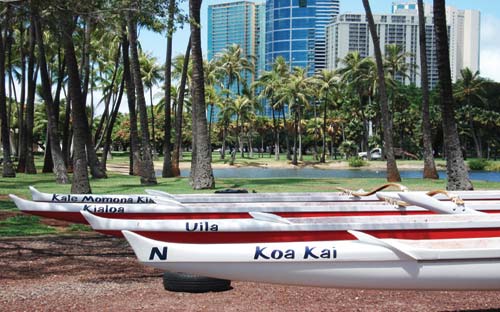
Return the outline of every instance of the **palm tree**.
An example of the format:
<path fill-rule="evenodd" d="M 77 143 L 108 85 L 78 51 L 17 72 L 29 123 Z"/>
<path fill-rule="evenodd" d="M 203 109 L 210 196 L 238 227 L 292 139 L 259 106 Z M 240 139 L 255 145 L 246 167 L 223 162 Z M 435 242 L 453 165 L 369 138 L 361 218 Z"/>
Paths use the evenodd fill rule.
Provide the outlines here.
<path fill-rule="evenodd" d="M 37 173 L 34 161 L 33 148 L 33 132 L 34 124 L 35 98 L 37 70 L 35 70 L 35 61 L 36 38 L 34 25 L 30 25 L 29 30 L 30 35 L 29 44 L 28 60 L 27 83 L 26 115 L 24 124 L 25 130 L 25 138 L 24 142 L 27 151 L 26 158 L 26 164 L 25 173 L 31 174 L 35 174 Z"/>
<path fill-rule="evenodd" d="M 450 65 L 449 54 L 445 4 L 445 0 L 434 0 L 434 22 L 436 35 L 439 79 L 440 85 L 440 95 L 442 114 L 443 131 L 447 161 L 447 177 L 448 175 L 447 188 L 450 190 L 468 190 L 473 189 L 472 184 L 468 177 L 468 174 L 463 157 L 455 119 Z"/>
<path fill-rule="evenodd" d="M 225 107 L 225 109 L 230 116 L 236 116 L 236 126 L 237 138 L 239 146 L 241 153 L 241 157 L 244 157 L 244 152 L 242 135 L 242 127 L 244 120 L 248 119 L 249 115 L 253 113 L 254 106 L 251 100 L 246 96 L 238 96 L 232 101 L 231 101 L 229 106 Z"/>
<path fill-rule="evenodd" d="M 167 33 L 166 55 L 164 81 L 165 96 L 164 100 L 165 104 L 164 110 L 165 114 L 164 121 L 164 148 L 163 146 L 164 159 L 162 173 L 162 177 L 174 177 L 175 175 L 172 161 L 171 148 L 171 130 L 172 126 L 171 109 L 172 96 L 171 89 L 172 91 L 171 85 L 172 77 L 171 73 L 172 67 L 172 45 L 174 29 L 174 22 L 176 7 L 175 0 L 169 0 L 168 8 Z"/>
<path fill-rule="evenodd" d="M 56 183 L 66 184 L 70 182 L 67 174 L 67 170 L 63 158 L 62 152 L 59 143 L 59 134 L 57 130 L 57 117 L 52 96 L 50 81 L 45 52 L 45 44 L 43 38 L 43 30 L 41 25 L 40 17 L 37 12 L 34 12 L 31 21 L 35 28 L 36 38 L 38 49 L 38 59 L 40 71 L 40 76 L 42 84 L 43 99 L 44 99 L 47 114 L 48 128 L 47 126 L 48 139 L 51 143 L 46 152 L 50 152 L 53 164 L 53 171 L 56 177 Z"/>
<path fill-rule="evenodd" d="M 155 145 L 155 118 L 152 89 L 154 85 L 158 84 L 162 78 L 161 73 L 161 67 L 157 63 L 157 59 L 149 54 L 140 51 L 139 60 L 140 64 L 141 76 L 145 86 L 149 89 L 150 102 L 151 118 L 152 129 L 151 136 L 151 141 L 153 148 L 153 153 L 156 154 Z"/>
<path fill-rule="evenodd" d="M 3 152 L 3 168 L 2 177 L 14 177 L 16 176 L 14 168 L 12 162 L 11 157 L 10 142 L 8 121 L 7 112 L 6 100 L 5 83 L 5 54 L 3 42 L 2 32 L 3 30 L 0 25 L 0 81 L 0 112 L 1 132 L 1 136 Z"/>
<path fill-rule="evenodd" d="M 220 79 L 220 73 L 217 62 L 214 59 L 210 61 L 204 61 L 204 69 L 206 92 L 207 99 L 210 107 L 209 110 L 209 138 L 211 138 L 212 132 L 212 127 L 214 112 L 214 106 L 221 100 L 216 88 L 223 88 L 223 84 L 219 83 Z"/>
<path fill-rule="evenodd" d="M 407 58 L 411 57 L 413 54 L 404 51 L 402 46 L 397 44 L 390 44 L 385 46 L 385 54 L 384 61 L 385 71 L 388 75 L 386 78 L 386 83 L 390 96 L 390 101 L 392 105 L 392 113 L 396 113 L 402 114 L 408 110 L 408 102 L 404 97 L 402 101 L 397 101 L 398 98 L 400 98 L 399 93 L 401 89 L 400 86 L 405 84 L 405 80 L 409 77 L 408 72 L 415 69 L 416 65 L 411 63 L 407 63 Z M 405 141 L 404 136 L 404 126 L 399 129 L 400 139 L 399 146 L 403 147 Z M 392 114 L 391 115 L 391 121 L 392 119 Z"/>
<path fill-rule="evenodd" d="M 201 45 L 200 22 L 200 14 L 201 0 L 190 0 L 189 5 L 191 36 L 191 50 L 193 63 L 192 82 L 192 98 L 193 148 L 190 177 L 190 183 L 194 189 L 200 189 L 215 188 L 215 183 L 211 163 L 211 148 L 209 142 L 206 114 L 205 95 L 203 68 L 203 58 Z"/>
<path fill-rule="evenodd" d="M 137 100 L 137 105 L 139 112 L 141 131 L 141 139 L 142 143 L 141 147 L 142 151 L 141 156 L 141 184 L 146 185 L 152 185 L 157 184 L 153 163 L 147 117 L 146 103 L 144 95 L 143 83 L 141 79 L 141 73 L 138 50 L 137 37 L 137 16 L 135 16 L 135 11 L 131 11 L 127 17 L 128 31 L 131 56 L 130 60 L 131 72 L 134 82 Z M 137 10 L 138 10 L 138 3 L 134 2 L 131 6 Z"/>
<path fill-rule="evenodd" d="M 266 98 L 270 101 L 269 105 L 272 110 L 272 114 L 274 138 L 274 146 L 275 160 L 279 160 L 280 152 L 279 119 L 279 110 L 278 112 L 278 116 L 275 114 L 279 106 L 276 102 L 277 93 L 279 93 L 279 89 L 283 86 L 289 74 L 289 67 L 285 60 L 282 56 L 278 56 L 273 63 L 271 71 L 264 71 L 257 81 L 254 84 L 254 88 L 262 90 L 259 96 L 261 98 Z"/>
<path fill-rule="evenodd" d="M 419 33 L 420 55 L 421 78 L 422 98 L 422 137 L 424 150 L 423 153 L 424 163 L 423 178 L 434 179 L 438 179 L 439 177 L 435 164 L 433 152 L 432 142 L 431 127 L 429 109 L 429 88 L 428 77 L 427 54 L 427 46 L 426 37 L 425 20 L 423 0 L 418 0 Z"/>
<path fill-rule="evenodd" d="M 370 100 L 375 90 L 374 84 L 376 83 L 376 78 L 374 74 L 376 70 L 376 66 L 371 58 L 362 58 L 360 53 L 358 51 L 354 51 L 347 54 L 344 59 L 340 60 L 343 67 L 337 71 L 341 76 L 343 83 L 353 92 L 357 95 L 358 101 L 352 103 L 356 113 L 360 115 L 363 123 L 363 138 L 362 146 L 365 151 L 369 150 L 369 132 L 370 123 L 367 111 L 368 110 L 367 99 Z"/>
<path fill-rule="evenodd" d="M 480 77 L 477 70 L 474 74 L 469 68 L 465 68 L 460 71 L 461 75 L 461 79 L 457 81 L 454 92 L 454 96 L 457 100 L 461 102 L 465 102 L 465 109 L 470 111 L 473 107 L 471 101 L 475 99 L 483 103 L 485 102 L 484 96 L 484 88 L 486 80 Z M 482 158 L 482 152 L 481 143 L 474 125 L 473 114 L 469 114 L 469 124 L 471 131 L 471 135 L 475 146 L 477 158 Z"/>
<path fill-rule="evenodd" d="M 222 140 L 221 155 L 221 159 L 225 160 L 226 143 L 228 132 L 229 127 L 231 120 L 232 114 L 228 107 L 232 106 L 234 99 L 230 97 L 227 97 L 222 99 L 219 103 L 219 107 L 218 122 L 219 126 L 222 130 Z"/>
<path fill-rule="evenodd" d="M 241 84 L 245 79 L 244 73 L 248 73 L 252 74 L 255 70 L 255 66 L 253 61 L 254 57 L 252 56 L 243 56 L 243 50 L 238 44 L 233 44 L 216 55 L 217 62 L 219 63 L 219 68 L 222 73 L 223 71 L 226 81 L 226 87 L 228 91 L 235 82 L 237 85 L 237 95 L 240 95 L 241 88 Z"/>
<path fill-rule="evenodd" d="M 140 175 L 141 167 L 141 162 L 139 142 L 139 137 L 137 125 L 136 103 L 135 90 L 135 84 L 131 72 L 129 52 L 129 41 L 126 30 L 126 23 L 125 20 L 122 24 L 121 39 L 123 55 L 122 59 L 123 65 L 123 74 L 126 90 L 127 99 L 129 111 L 130 125 L 130 158 L 129 175 Z"/>
<path fill-rule="evenodd" d="M 326 162 L 326 151 L 327 149 L 326 144 L 327 124 L 327 120 L 328 108 L 330 108 L 334 102 L 334 99 L 339 97 L 340 93 L 340 78 L 338 74 L 332 71 L 327 70 L 323 70 L 316 75 L 314 81 L 318 88 L 318 97 L 322 104 L 323 108 L 322 137 L 322 154 L 320 160 L 321 164 Z"/>
<path fill-rule="evenodd" d="M 181 154 L 182 138 L 182 133 L 184 104 L 184 100 L 186 85 L 187 80 L 192 77 L 192 65 L 191 68 L 191 76 L 189 73 L 190 58 L 191 48 L 191 39 L 189 39 L 186 49 L 185 55 L 178 57 L 174 63 L 174 68 L 173 75 L 180 75 L 180 81 L 178 95 L 176 112 L 175 121 L 175 133 L 174 146 L 172 156 L 172 172 L 174 176 L 180 176 L 180 172 L 179 163 Z M 182 66 L 179 65 L 181 59 L 182 61 Z"/>
<path fill-rule="evenodd" d="M 297 165 L 298 163 L 298 158 L 300 159 L 302 155 L 301 148 L 301 135 L 300 131 L 301 129 L 302 109 L 309 105 L 309 99 L 311 94 L 310 87 L 311 79 L 307 75 L 307 69 L 300 67 L 294 67 L 288 83 L 279 91 L 277 103 L 283 104 L 289 104 L 290 110 L 294 112 L 294 150 L 292 164 Z"/>
<path fill-rule="evenodd" d="M 371 10 L 370 5 L 368 0 L 363 0 L 363 3 L 365 10 L 372 39 L 375 52 L 375 58 L 377 67 L 379 102 L 381 110 L 385 146 L 385 153 L 387 161 L 387 180 L 390 182 L 399 182 L 401 179 L 395 159 L 393 147 L 392 134 L 392 123 L 390 119 L 390 115 L 387 100 L 387 95 L 384 70 L 383 65 L 382 52 L 381 54 L 379 39 Z"/>
<path fill-rule="evenodd" d="M 91 193 L 91 189 L 88 174 L 88 163 L 87 158 L 90 153 L 86 149 L 90 136 L 90 130 L 86 115 L 84 97 L 82 90 L 75 49 L 73 43 L 72 37 L 76 24 L 72 16 L 66 16 L 62 19 L 63 25 L 63 30 L 62 39 L 64 47 L 66 64 L 67 66 L 69 91 L 72 103 L 72 119 L 74 136 L 73 171 L 73 178 L 71 190 L 74 193 Z M 92 146 L 92 152 L 96 153 Z"/>
<path fill-rule="evenodd" d="M 403 47 L 397 44 L 388 44 L 385 48 L 385 53 L 384 64 L 386 71 L 391 75 L 392 79 L 401 80 L 404 85 L 405 79 L 409 77 L 408 72 L 413 69 L 415 69 L 415 64 L 407 63 L 406 59 L 412 56 L 412 54 L 408 52 L 404 52 Z"/>

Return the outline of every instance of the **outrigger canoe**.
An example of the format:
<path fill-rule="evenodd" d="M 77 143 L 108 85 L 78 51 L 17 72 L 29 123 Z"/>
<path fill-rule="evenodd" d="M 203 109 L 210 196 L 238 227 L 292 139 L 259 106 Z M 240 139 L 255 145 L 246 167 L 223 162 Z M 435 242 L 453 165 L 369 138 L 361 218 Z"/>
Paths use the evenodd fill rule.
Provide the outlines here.
<path fill-rule="evenodd" d="M 82 213 L 94 230 L 106 234 L 120 236 L 122 230 L 132 231 L 149 238 L 162 241 L 185 243 L 242 243 L 265 242 L 319 241 L 336 240 L 347 240 L 354 239 L 348 230 L 359 230 L 378 238 L 421 239 L 436 239 L 500 237 L 500 214 L 464 214 L 400 216 L 336 217 L 284 218 L 273 214 L 265 213 L 251 212 L 253 219 L 198 219 L 176 220 L 134 220 L 101 218 L 83 210 Z"/>
<path fill-rule="evenodd" d="M 340 202 L 376 202 L 381 201 L 377 194 L 387 197 L 397 197 L 398 193 L 409 190 L 404 186 L 390 183 L 378 187 L 367 192 L 363 191 L 354 191 L 342 188 L 338 188 L 340 192 L 320 192 L 298 193 L 254 193 L 222 194 L 171 194 L 166 192 L 155 190 L 146 190 L 148 195 L 137 194 L 133 195 L 91 194 L 58 194 L 44 193 L 31 186 L 30 187 L 33 201 L 64 203 L 69 202 L 97 203 L 148 204 L 155 202 L 155 198 L 159 198 L 180 204 L 207 203 L 213 204 L 226 203 L 258 203 L 279 202 L 283 203 L 290 202 L 329 202 L 333 203 Z M 442 191 L 428 192 L 440 200 L 447 200 L 460 198 L 463 200 L 500 200 L 500 191 L 466 191 L 446 192 Z M 397 187 L 399 192 L 379 192 L 391 186 Z M 426 192 L 417 192 L 423 194 Z"/>
<path fill-rule="evenodd" d="M 358 231 L 349 231 L 358 240 L 314 241 L 287 243 L 273 243 L 265 242 L 242 244 L 183 244 L 153 240 L 126 230 L 123 234 L 132 247 L 139 261 L 143 264 L 164 270 L 176 272 L 183 272 L 222 279 L 294 285 L 345 288 L 450 290 L 500 290 L 500 238 L 483 238 L 426 240 L 379 239 Z"/>
<path fill-rule="evenodd" d="M 279 203 L 274 202 L 209 204 L 203 203 L 182 204 L 165 199 L 158 199 L 159 204 L 97 203 L 70 203 L 36 202 L 23 199 L 11 194 L 10 196 L 20 210 L 27 213 L 44 217 L 80 223 L 87 223 L 79 211 L 87 211 L 102 217 L 125 219 L 199 219 L 250 218 L 249 212 L 265 212 L 274 213 L 283 217 L 354 216 L 401 215 L 412 215 L 438 213 L 452 213 L 473 214 L 479 211 L 493 213 L 500 213 L 500 201 L 464 201 L 460 203 L 449 201 L 441 201 L 421 193 L 404 192 L 399 194 L 398 198 L 386 198 L 382 201 L 374 202 L 299 202 L 291 203 L 287 202 Z"/>

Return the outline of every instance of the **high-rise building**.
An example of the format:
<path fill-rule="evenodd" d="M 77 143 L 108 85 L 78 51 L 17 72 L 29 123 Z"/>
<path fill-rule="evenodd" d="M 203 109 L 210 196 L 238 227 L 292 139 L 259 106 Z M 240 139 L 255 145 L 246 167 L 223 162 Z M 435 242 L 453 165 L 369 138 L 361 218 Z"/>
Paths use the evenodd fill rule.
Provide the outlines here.
<path fill-rule="evenodd" d="M 358 51 L 362 57 L 374 56 L 373 44 L 369 30 L 367 19 L 364 14 L 341 14 L 333 19 L 333 20 L 327 27 L 327 68 L 333 70 L 342 67 L 341 61 L 349 52 Z M 404 52 L 408 52 L 412 55 L 406 58 L 406 62 L 413 65 L 409 68 L 414 68 L 419 65 L 420 55 L 418 40 L 418 17 L 414 14 L 387 14 L 385 15 L 374 15 L 374 19 L 379 37 L 382 54 L 385 54 L 385 46 L 389 44 L 396 44 L 402 47 Z M 429 82 L 432 87 L 436 84 L 438 79 L 436 51 L 434 30 L 431 18 L 426 18 L 427 55 L 428 61 Z M 419 84 L 420 79 L 418 79 L 419 69 L 410 71 L 408 82 Z"/>
<path fill-rule="evenodd" d="M 233 44 L 238 44 L 242 49 L 242 57 L 251 58 L 251 56 L 255 57 L 255 64 L 256 66 L 255 75 L 246 74 L 247 83 L 251 83 L 257 74 L 263 70 L 264 58 L 264 40 L 265 29 L 264 12 L 264 4 L 247 1 L 236 1 L 210 5 L 208 7 L 208 60 L 212 60 L 219 53 Z"/>
<path fill-rule="evenodd" d="M 265 57 L 266 69 L 270 68 L 276 57 L 281 56 L 292 66 L 307 67 L 311 73 L 325 68 L 325 27 L 333 16 L 337 15 L 339 11 L 339 0 L 266 0 L 266 53 Z"/>
<path fill-rule="evenodd" d="M 392 3 L 392 14 L 380 14 L 374 16 L 381 47 L 383 54 L 387 44 L 396 44 L 401 46 L 404 52 L 408 52 L 412 55 L 406 58 L 407 63 L 414 65 L 410 70 L 408 82 L 420 85 L 420 57 L 417 1 L 402 1 Z M 459 10 L 447 6 L 447 22 L 449 29 L 450 55 L 451 72 L 453 81 L 457 81 L 461 68 L 468 67 L 473 71 L 479 70 L 479 39 L 480 15 L 478 11 L 472 10 Z M 359 51 L 363 57 L 374 55 L 373 45 L 365 14 L 343 14 L 334 18 L 328 26 L 326 32 L 327 50 L 327 68 L 333 70 L 341 66 L 339 61 L 352 51 Z M 429 83 L 431 88 L 437 85 L 438 80 L 436 46 L 432 12 L 432 6 L 426 5 L 424 9 L 426 17 L 426 37 Z"/>
<path fill-rule="evenodd" d="M 455 81 L 460 77 L 460 70 L 466 67 L 470 68 L 474 72 L 478 70 L 480 61 L 479 54 L 480 46 L 479 42 L 480 38 L 480 12 L 476 10 L 461 10 L 447 5 L 446 9 L 447 23 L 449 27 L 450 57 L 452 79 Z M 393 13 L 398 14 L 418 14 L 417 5 L 417 0 L 393 1 L 392 8 Z M 433 7 L 429 4 L 424 4 L 424 15 L 433 17 Z"/>

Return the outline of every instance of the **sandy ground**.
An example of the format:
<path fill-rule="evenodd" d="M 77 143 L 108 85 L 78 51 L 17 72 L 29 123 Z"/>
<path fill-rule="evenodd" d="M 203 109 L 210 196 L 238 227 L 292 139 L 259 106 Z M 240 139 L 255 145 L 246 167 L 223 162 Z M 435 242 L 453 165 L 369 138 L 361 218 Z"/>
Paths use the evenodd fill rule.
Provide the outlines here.
<path fill-rule="evenodd" d="M 250 159 L 246 159 L 242 162 L 237 160 L 235 166 L 231 166 L 227 163 L 212 163 L 212 168 L 215 169 L 248 168 L 249 167 L 266 169 L 265 168 L 281 169 L 300 168 L 331 169 L 352 169 L 346 161 L 330 161 L 324 164 L 313 162 L 300 162 L 296 167 L 289 162 L 286 163 L 282 162 L 277 162 L 271 161 L 267 162 L 261 159 L 257 161 L 253 161 Z M 124 173 L 128 174 L 129 170 L 128 164 L 113 164 L 108 163 L 106 168 L 110 171 Z M 362 169 L 373 170 L 386 170 L 386 161 L 371 161 L 368 166 L 362 168 Z M 398 168 L 403 170 L 408 169 L 423 170 L 423 164 L 402 162 L 404 163 L 398 163 Z M 154 161 L 155 170 L 162 170 L 163 163 L 160 161 Z M 190 162 L 180 162 L 180 169 L 190 169 Z"/>
<path fill-rule="evenodd" d="M 390 291 L 334 289 L 286 286 L 232 281 L 232 289 L 224 292 L 197 294 L 169 292 L 163 289 L 161 271 L 140 265 L 125 240 L 92 233 L 85 233 L 75 235 L 10 238 L 0 238 L 0 311 L 136 311 L 140 310 L 155 311 L 330 311 L 500 311 L 500 291 L 481 292 L 475 291 L 454 292 L 450 291 Z"/>

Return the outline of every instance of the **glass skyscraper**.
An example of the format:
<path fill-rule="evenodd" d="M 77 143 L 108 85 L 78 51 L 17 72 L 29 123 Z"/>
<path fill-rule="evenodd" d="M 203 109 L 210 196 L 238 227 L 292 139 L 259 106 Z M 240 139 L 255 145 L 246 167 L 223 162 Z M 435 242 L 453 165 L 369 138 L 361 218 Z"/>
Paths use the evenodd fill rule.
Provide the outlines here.
<path fill-rule="evenodd" d="M 219 53 L 233 44 L 237 44 L 243 49 L 242 57 L 246 57 L 255 56 L 256 76 L 263 70 L 263 59 L 265 26 L 264 21 L 264 4 L 255 3 L 250 1 L 237 1 L 211 5 L 208 6 L 208 60 L 212 60 Z M 254 78 L 247 74 L 247 80 L 250 84 Z"/>
<path fill-rule="evenodd" d="M 308 67 L 310 74 L 325 68 L 326 63 L 325 54 L 325 27 L 335 15 L 339 14 L 339 0 L 266 0 L 266 51 L 265 60 L 267 69 L 270 69 L 273 62 L 276 57 L 281 56 L 292 66 Z"/>

